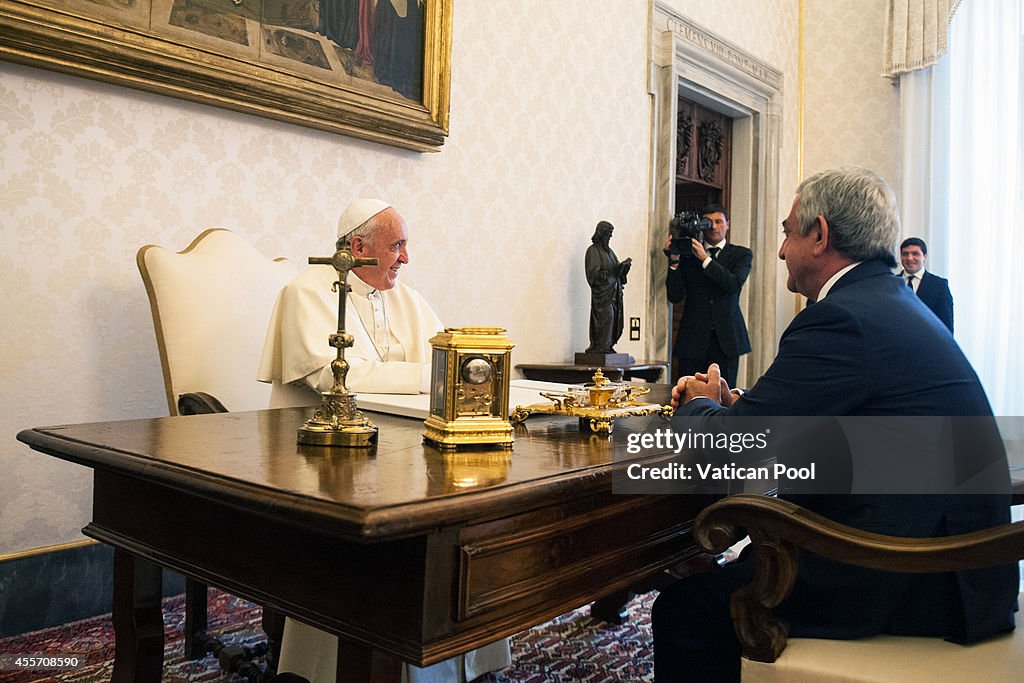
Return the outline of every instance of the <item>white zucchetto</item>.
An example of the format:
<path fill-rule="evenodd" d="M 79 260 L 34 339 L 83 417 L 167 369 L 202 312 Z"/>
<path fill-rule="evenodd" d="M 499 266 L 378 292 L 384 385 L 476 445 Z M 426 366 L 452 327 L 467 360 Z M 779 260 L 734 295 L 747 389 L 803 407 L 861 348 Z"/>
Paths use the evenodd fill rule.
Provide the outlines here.
<path fill-rule="evenodd" d="M 358 199 L 351 202 L 340 216 L 338 224 L 338 238 L 342 237 L 361 225 L 380 212 L 391 207 L 389 203 L 376 199 Z"/>

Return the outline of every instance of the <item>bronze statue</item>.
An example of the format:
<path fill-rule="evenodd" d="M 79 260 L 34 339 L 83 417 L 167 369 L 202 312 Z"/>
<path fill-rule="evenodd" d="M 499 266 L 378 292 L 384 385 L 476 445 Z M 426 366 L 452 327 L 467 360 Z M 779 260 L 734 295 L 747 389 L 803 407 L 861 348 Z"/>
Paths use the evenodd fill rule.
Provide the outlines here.
<path fill-rule="evenodd" d="M 585 353 L 598 353 L 605 354 L 614 353 L 614 345 L 619 339 L 623 331 L 624 320 L 623 309 L 623 288 L 626 283 L 632 260 L 628 258 L 620 262 L 608 245 L 615 226 L 606 221 L 599 221 L 592 239 L 593 244 L 587 249 L 585 256 L 585 267 L 587 280 L 591 290 L 590 344 Z"/>

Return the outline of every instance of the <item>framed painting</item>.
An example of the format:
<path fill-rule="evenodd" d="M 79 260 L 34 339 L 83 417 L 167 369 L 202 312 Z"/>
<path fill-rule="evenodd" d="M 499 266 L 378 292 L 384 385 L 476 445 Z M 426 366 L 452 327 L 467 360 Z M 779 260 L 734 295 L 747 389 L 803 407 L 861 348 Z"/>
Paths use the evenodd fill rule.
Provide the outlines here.
<path fill-rule="evenodd" d="M 0 58 L 65 72 L 420 151 L 436 151 L 443 144 L 448 131 L 452 0 L 0 0 Z"/>

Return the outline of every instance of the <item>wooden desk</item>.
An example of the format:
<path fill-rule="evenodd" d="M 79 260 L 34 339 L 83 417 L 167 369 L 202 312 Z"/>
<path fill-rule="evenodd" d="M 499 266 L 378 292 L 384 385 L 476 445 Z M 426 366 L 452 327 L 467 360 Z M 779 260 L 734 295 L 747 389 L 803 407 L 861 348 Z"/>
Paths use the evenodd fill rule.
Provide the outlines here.
<path fill-rule="evenodd" d="M 609 366 L 562 364 L 519 364 L 514 367 L 522 372 L 526 379 L 574 384 L 591 382 L 594 374 L 599 367 L 605 376 L 612 381 L 630 380 L 634 377 L 650 382 L 664 381 L 662 375 L 668 370 L 668 364 L 656 362 L 640 362 L 635 364 Z"/>
<path fill-rule="evenodd" d="M 339 635 L 339 681 L 400 680 L 400 659 L 418 665 L 431 664 L 517 632 L 631 584 L 695 554 L 689 525 L 708 499 L 701 496 L 628 496 L 611 494 L 613 453 L 624 448 L 629 421 L 618 425 L 611 440 L 579 432 L 575 419 L 541 416 L 517 428 L 512 453 L 491 450 L 447 455 L 421 440 L 421 421 L 375 414 L 381 442 L 371 451 L 296 446 L 295 434 L 312 409 L 286 409 L 37 428 L 19 433 L 18 438 L 38 451 L 94 469 L 94 511 L 84 534 L 115 546 L 114 620 L 116 633 L 115 681 L 160 681 L 164 640 L 160 611 L 160 568 L 165 566 Z"/>

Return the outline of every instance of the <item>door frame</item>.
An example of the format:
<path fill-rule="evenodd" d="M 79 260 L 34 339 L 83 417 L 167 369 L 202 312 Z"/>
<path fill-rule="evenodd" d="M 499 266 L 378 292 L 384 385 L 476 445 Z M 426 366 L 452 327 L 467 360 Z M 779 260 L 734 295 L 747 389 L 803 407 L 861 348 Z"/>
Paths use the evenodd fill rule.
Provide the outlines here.
<path fill-rule="evenodd" d="M 783 95 L 783 73 L 656 0 L 654 5 L 649 83 L 649 90 L 653 98 L 652 141 L 652 193 L 649 218 L 648 245 L 651 265 L 647 296 L 650 302 L 645 347 L 646 357 L 670 361 L 672 335 L 670 309 L 665 296 L 666 258 L 661 254 L 675 202 L 675 178 L 677 103 L 681 96 L 728 115 L 733 121 L 733 148 L 731 174 L 730 240 L 753 249 L 753 267 L 740 299 L 751 339 L 752 352 L 740 360 L 739 385 L 748 387 L 770 365 L 776 350 L 777 213 L 779 188 Z"/>

